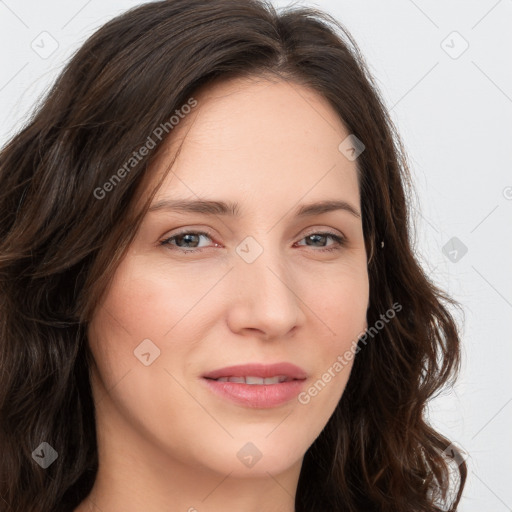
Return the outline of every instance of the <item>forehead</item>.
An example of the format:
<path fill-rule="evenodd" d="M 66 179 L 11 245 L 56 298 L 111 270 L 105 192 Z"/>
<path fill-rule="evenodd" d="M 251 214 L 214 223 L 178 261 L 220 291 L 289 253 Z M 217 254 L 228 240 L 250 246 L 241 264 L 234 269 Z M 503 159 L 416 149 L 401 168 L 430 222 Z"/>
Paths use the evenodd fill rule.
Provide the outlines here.
<path fill-rule="evenodd" d="M 236 79 L 217 83 L 204 88 L 194 95 L 197 105 L 191 113 L 183 117 L 166 142 L 162 153 L 153 168 L 157 175 L 166 171 L 179 144 L 183 142 L 180 152 L 155 199 L 174 194 L 180 197 L 207 196 L 214 192 L 237 199 L 241 193 L 262 201 L 269 200 L 299 199 L 307 193 L 310 199 L 323 198 L 328 191 L 332 198 L 338 194 L 355 199 L 359 198 L 356 162 L 348 160 L 337 148 L 349 134 L 342 121 L 326 99 L 313 90 L 297 84 L 284 81 L 260 79 Z"/>

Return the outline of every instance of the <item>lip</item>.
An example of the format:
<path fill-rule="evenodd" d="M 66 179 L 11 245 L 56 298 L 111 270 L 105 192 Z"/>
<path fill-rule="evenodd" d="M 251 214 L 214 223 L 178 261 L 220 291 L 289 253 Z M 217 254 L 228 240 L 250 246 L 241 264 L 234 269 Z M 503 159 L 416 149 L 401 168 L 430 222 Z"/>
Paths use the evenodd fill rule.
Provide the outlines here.
<path fill-rule="evenodd" d="M 269 365 L 259 364 L 248 364 L 232 366 L 218 369 L 203 375 L 202 379 L 210 391 L 241 406 L 252 408 L 265 409 L 282 405 L 294 399 L 300 392 L 304 385 L 307 375 L 305 371 L 299 367 L 290 363 L 278 363 Z M 223 377 L 250 376 L 264 378 L 269 378 L 278 375 L 286 376 L 288 380 L 280 383 L 255 385 L 242 383 L 226 382 L 214 380 Z"/>
<path fill-rule="evenodd" d="M 293 364 L 285 362 L 267 365 L 255 363 L 236 365 L 215 370 L 203 375 L 204 378 L 211 379 L 217 379 L 222 377 L 247 376 L 253 376 L 263 378 L 268 378 L 279 375 L 284 375 L 291 379 L 302 380 L 307 377 L 307 373 L 301 368 Z"/>

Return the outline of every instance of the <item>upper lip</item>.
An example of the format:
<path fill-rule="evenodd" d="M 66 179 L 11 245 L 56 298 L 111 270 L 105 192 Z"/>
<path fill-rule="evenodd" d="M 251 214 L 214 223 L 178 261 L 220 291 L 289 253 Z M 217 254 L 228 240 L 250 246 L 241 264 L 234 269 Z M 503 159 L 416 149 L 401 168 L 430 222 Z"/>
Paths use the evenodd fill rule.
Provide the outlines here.
<path fill-rule="evenodd" d="M 215 379 L 223 377 L 241 377 L 250 376 L 264 378 L 270 378 L 276 376 L 285 376 L 290 379 L 304 380 L 307 376 L 306 372 L 301 368 L 293 364 L 286 362 L 271 364 L 261 364 L 255 363 L 236 365 L 217 369 L 203 375 L 204 378 Z"/>

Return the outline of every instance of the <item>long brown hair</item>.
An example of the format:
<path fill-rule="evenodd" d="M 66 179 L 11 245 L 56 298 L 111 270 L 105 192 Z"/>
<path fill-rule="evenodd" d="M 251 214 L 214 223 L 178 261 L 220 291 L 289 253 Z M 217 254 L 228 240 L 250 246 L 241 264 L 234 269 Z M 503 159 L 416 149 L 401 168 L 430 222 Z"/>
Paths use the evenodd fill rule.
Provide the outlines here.
<path fill-rule="evenodd" d="M 127 11 L 98 30 L 72 58 L 26 126 L 6 144 L 0 153 L 0 490 L 0 509 L 17 512 L 70 511 L 91 491 L 98 465 L 94 411 L 88 371 L 94 362 L 88 349 L 86 329 L 95 307 L 138 227 L 156 189 L 140 211 L 134 211 L 134 202 L 148 168 L 172 130 L 169 118 L 187 104 L 199 88 L 232 77 L 269 76 L 312 88 L 328 100 L 348 130 L 366 145 L 357 160 L 364 236 L 368 254 L 372 254 L 368 267 L 371 294 L 367 318 L 369 327 L 377 323 L 394 302 L 404 309 L 369 341 L 359 348 L 345 392 L 324 430 L 305 454 L 296 496 L 296 511 L 379 511 L 408 512 L 456 510 L 466 478 L 466 464 L 444 455 L 451 442 L 429 425 L 425 415 L 426 403 L 457 375 L 460 355 L 458 328 L 449 308 L 458 305 L 429 280 L 413 253 L 410 201 L 413 194 L 405 151 L 357 45 L 343 25 L 319 10 L 301 7 L 276 12 L 271 4 L 257 0 L 173 0 L 152 2 Z M 34 462 L 33 451 L 46 441 L 59 455 L 46 470 Z M 140 149 L 159 126 L 166 127 L 161 138 L 153 137 L 156 148 L 140 158 Z M 138 151 L 137 164 L 125 164 Z"/>

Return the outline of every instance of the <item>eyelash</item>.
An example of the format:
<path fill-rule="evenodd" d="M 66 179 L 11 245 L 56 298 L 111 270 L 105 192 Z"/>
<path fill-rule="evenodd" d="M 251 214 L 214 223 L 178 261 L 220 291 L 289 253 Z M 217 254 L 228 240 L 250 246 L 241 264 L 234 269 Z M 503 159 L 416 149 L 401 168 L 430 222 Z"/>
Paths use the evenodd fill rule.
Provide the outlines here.
<path fill-rule="evenodd" d="M 195 253 L 207 248 L 183 249 L 172 244 L 171 241 L 181 236 L 188 235 L 188 234 L 201 235 L 205 236 L 211 239 L 213 238 L 211 234 L 205 231 L 198 231 L 190 230 L 177 233 L 161 241 L 159 245 L 168 247 L 172 250 L 176 250 L 185 253 Z M 337 234 L 330 232 L 312 232 L 305 235 L 302 239 L 315 235 L 331 237 L 336 242 L 329 247 L 316 249 L 316 252 L 330 252 L 339 250 L 346 245 L 346 238 Z"/>

